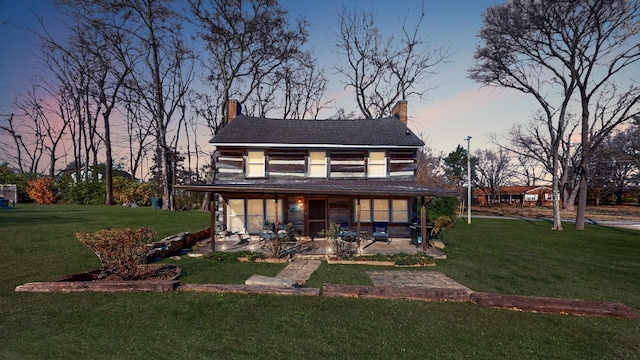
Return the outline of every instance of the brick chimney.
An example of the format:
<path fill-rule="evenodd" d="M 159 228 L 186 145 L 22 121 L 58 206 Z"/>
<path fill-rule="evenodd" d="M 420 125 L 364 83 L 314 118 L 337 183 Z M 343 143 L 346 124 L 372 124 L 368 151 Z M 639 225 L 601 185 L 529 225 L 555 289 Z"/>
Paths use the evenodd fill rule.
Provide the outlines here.
<path fill-rule="evenodd" d="M 405 100 L 399 100 L 394 106 L 391 111 L 392 116 L 394 116 L 398 118 L 402 123 L 406 125 L 407 123 L 407 101 Z"/>
<path fill-rule="evenodd" d="M 228 101 L 227 108 L 227 123 L 231 122 L 236 116 L 241 114 L 241 106 L 238 100 L 233 99 L 229 99 Z"/>

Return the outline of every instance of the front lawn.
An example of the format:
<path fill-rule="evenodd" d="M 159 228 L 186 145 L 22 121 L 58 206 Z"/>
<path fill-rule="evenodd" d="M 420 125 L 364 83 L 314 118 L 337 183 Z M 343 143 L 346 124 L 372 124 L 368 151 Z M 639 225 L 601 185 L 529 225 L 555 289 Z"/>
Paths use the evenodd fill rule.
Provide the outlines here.
<path fill-rule="evenodd" d="M 183 231 L 196 231 L 209 226 L 209 215 L 197 212 L 169 212 L 144 208 L 137 209 L 97 206 L 43 206 L 19 204 L 15 209 L 0 212 L 0 359 L 142 359 L 173 358 L 187 359 L 220 358 L 230 359 L 277 358 L 299 359 L 354 358 L 546 359 L 550 358 L 595 359 L 640 357 L 640 321 L 526 313 L 484 308 L 472 304 L 253 295 L 182 293 L 83 293 L 59 294 L 14 293 L 15 286 L 26 282 L 41 281 L 96 268 L 100 264 L 90 250 L 74 239 L 75 231 L 94 231 L 105 228 L 149 226 L 159 231 L 159 237 Z M 474 219 L 471 226 L 462 221 L 443 235 L 448 259 L 421 270 L 441 272 L 475 291 L 621 302 L 640 310 L 640 232 L 591 226 L 582 232 L 573 231 L 569 224 L 564 232 L 552 232 L 550 223 L 507 220 Z M 183 267 L 182 283 L 241 283 L 252 274 L 274 275 L 287 264 L 240 263 L 185 258 L 173 262 Z M 324 283 L 372 285 L 364 271 L 375 267 L 360 265 L 328 265 L 324 263 L 306 284 L 318 288 Z"/>

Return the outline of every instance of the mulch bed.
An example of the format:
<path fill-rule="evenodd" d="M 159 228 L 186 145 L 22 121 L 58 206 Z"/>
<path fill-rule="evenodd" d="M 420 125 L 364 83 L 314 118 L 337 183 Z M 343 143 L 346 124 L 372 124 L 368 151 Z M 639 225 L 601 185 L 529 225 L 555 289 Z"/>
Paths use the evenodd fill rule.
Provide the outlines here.
<path fill-rule="evenodd" d="M 179 284 L 178 278 L 181 272 L 181 268 L 177 266 L 168 264 L 153 264 L 140 266 L 138 277 L 134 280 L 123 280 L 118 277 L 113 276 L 103 277 L 101 271 L 97 270 L 70 275 L 47 282 L 33 282 L 17 286 L 15 292 L 109 292 L 142 291 L 164 292 L 173 291 Z"/>
<path fill-rule="evenodd" d="M 181 275 L 181 268 L 177 266 L 169 264 L 148 264 L 148 265 L 139 265 L 136 277 L 129 281 L 146 280 L 175 280 Z M 52 280 L 49 282 L 62 282 L 85 281 L 126 281 L 116 275 L 104 275 L 101 270 L 95 270 L 93 271 L 85 272 L 71 275 Z"/>

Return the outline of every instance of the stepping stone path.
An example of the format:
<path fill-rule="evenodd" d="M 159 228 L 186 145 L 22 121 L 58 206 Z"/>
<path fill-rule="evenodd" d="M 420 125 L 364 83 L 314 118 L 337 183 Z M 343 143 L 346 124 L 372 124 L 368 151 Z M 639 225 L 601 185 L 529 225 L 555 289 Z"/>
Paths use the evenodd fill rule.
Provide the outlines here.
<path fill-rule="evenodd" d="M 307 259 L 297 259 L 292 262 L 275 277 L 277 278 L 286 279 L 290 279 L 296 281 L 298 285 L 304 285 L 314 271 L 318 269 L 322 262 L 321 260 Z"/>

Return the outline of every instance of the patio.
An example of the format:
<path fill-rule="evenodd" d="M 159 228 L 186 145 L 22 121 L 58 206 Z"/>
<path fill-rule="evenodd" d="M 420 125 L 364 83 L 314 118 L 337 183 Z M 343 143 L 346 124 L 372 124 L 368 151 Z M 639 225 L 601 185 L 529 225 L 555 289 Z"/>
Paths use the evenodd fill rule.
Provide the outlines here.
<path fill-rule="evenodd" d="M 387 254 L 413 254 L 423 251 L 421 247 L 414 246 L 408 238 L 393 238 L 391 242 L 372 241 L 368 240 L 361 242 L 357 254 L 362 255 Z M 289 252 L 292 256 L 301 257 L 311 257 L 318 256 L 333 255 L 334 250 L 330 239 L 324 239 L 306 240 L 301 240 L 295 243 L 291 243 Z M 264 241 L 255 236 L 248 238 L 241 238 L 237 235 L 231 235 L 222 239 L 220 238 L 215 241 L 215 250 L 225 252 L 237 252 L 242 251 L 263 252 L 262 248 Z M 211 251 L 211 239 L 209 238 L 199 243 L 195 250 L 189 253 L 189 256 L 197 257 L 202 255 Z M 427 255 L 435 259 L 446 259 L 446 255 L 441 251 L 432 247 L 428 247 L 426 251 Z"/>

